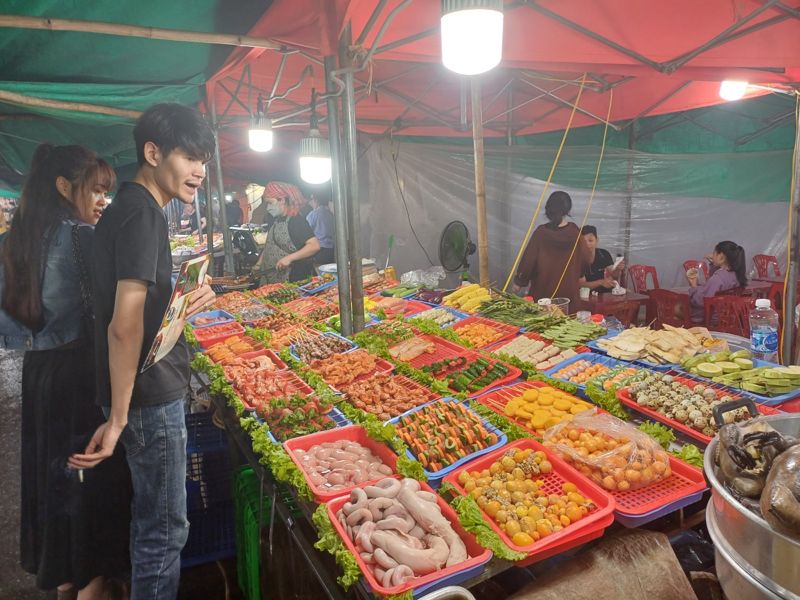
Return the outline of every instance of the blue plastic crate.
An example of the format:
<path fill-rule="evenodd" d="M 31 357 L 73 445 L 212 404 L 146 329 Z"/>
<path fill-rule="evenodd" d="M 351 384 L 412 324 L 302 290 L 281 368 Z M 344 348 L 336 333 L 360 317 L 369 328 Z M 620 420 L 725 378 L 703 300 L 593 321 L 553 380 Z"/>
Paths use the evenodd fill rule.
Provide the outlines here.
<path fill-rule="evenodd" d="M 782 395 L 776 396 L 771 396 L 759 394 L 748 390 L 743 390 L 734 386 L 730 385 L 725 387 L 750 396 L 759 403 L 767 406 L 776 407 L 787 401 L 800 397 L 800 388 Z M 766 367 L 777 368 L 783 366 L 778 364 L 758 359 L 751 359 L 755 367 Z M 711 380 L 699 375 L 691 373 L 678 366 L 676 370 L 691 377 L 703 379 L 713 383 Z M 723 384 L 713 384 L 717 386 Z"/>
<path fill-rule="evenodd" d="M 344 341 L 348 343 L 351 347 L 347 350 L 341 353 L 344 354 L 355 351 L 359 346 L 355 342 L 334 332 L 325 332 L 321 334 L 323 336 L 334 337 Z M 290 354 L 295 360 L 302 361 L 300 357 L 295 351 L 295 345 L 291 344 L 289 348 Z"/>
<path fill-rule="evenodd" d="M 326 413 L 334 422 L 336 427 L 342 427 L 353 424 L 341 411 L 334 407 L 330 412 Z M 271 442 L 277 445 L 283 444 L 275 438 L 271 431 L 267 433 Z M 263 419 L 254 412 L 254 416 L 257 421 L 264 423 Z"/>
<path fill-rule="evenodd" d="M 228 441 L 226 433 L 224 429 L 216 426 L 212 421 L 213 411 L 207 411 L 203 412 L 185 414 L 185 421 L 187 432 L 187 454 L 196 453 L 202 453 L 220 451 L 227 451 L 228 447 Z"/>
<path fill-rule="evenodd" d="M 298 288 L 303 294 L 308 295 L 314 295 L 318 293 L 322 292 L 338 284 L 338 280 L 336 279 L 333 280 L 314 289 L 307 289 L 311 284 L 307 284 Z"/>
<path fill-rule="evenodd" d="M 448 306 L 434 304 L 417 300 L 416 301 L 426 305 L 433 309 L 442 309 L 453 315 L 457 320 L 443 326 L 444 328 L 448 328 L 465 319 L 473 315 L 471 315 L 464 313 Z M 409 317 L 410 318 L 424 318 L 420 312 L 416 314 Z"/>
<path fill-rule="evenodd" d="M 187 454 L 186 485 L 188 511 L 199 511 L 206 510 L 213 506 L 228 503 L 232 500 L 232 482 L 231 475 L 232 469 L 229 452 L 222 451 Z"/>
<path fill-rule="evenodd" d="M 390 419 L 387 423 L 395 425 L 404 417 L 419 411 L 427 407 L 440 402 L 459 404 L 463 404 L 467 410 L 475 415 L 482 423 L 488 432 L 498 435 L 498 442 L 491 446 L 482 450 L 472 453 L 450 465 L 438 471 L 431 471 L 423 469 L 428 479 L 428 483 L 432 488 L 437 489 L 441 483 L 442 479 L 451 472 L 466 463 L 478 457 L 488 453 L 506 444 L 508 440 L 507 435 L 471 410 L 468 405 L 452 397 L 447 397 L 438 399 L 413 408 L 394 418 Z M 408 457 L 414 460 L 418 460 L 415 455 L 409 448 L 406 452 Z"/>
<path fill-rule="evenodd" d="M 186 515 L 190 525 L 187 542 L 181 553 L 181 568 L 186 568 L 234 557 L 236 553 L 235 524 L 233 501 L 213 507 L 209 510 L 190 512 Z"/>
<path fill-rule="evenodd" d="M 585 360 L 593 364 L 598 363 L 603 364 L 611 368 L 619 366 L 631 365 L 629 363 L 613 358 L 606 355 L 594 353 L 580 353 L 575 356 L 562 362 L 548 370 L 544 371 L 544 375 L 562 381 L 570 383 L 568 380 L 554 377 L 555 373 L 581 360 Z M 585 384 L 572 383 L 581 391 L 585 391 Z"/>
<path fill-rule="evenodd" d="M 222 310 L 213 310 L 199 313 L 189 319 L 188 322 L 193 329 L 200 329 L 214 325 L 218 325 L 235 321 L 235 317 L 231 314 Z M 195 324 L 197 319 L 202 317 L 222 317 L 225 319 L 211 323 L 199 325 Z"/>

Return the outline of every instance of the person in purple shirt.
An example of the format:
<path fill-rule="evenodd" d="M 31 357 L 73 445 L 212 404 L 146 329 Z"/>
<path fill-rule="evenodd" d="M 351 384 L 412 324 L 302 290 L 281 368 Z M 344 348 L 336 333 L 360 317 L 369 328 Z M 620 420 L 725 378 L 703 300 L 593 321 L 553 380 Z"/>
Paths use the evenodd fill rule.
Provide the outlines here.
<path fill-rule="evenodd" d="M 704 298 L 714 296 L 719 292 L 747 286 L 745 253 L 742 247 L 731 241 L 722 241 L 716 245 L 713 252 L 705 257 L 710 263 L 710 270 L 708 279 L 702 284 L 698 284 L 698 273 L 691 269 L 687 272 L 687 278 L 691 287 L 689 291 L 691 315 L 692 321 L 701 322 L 704 318 Z"/>
<path fill-rule="evenodd" d="M 335 262 L 334 244 L 335 240 L 335 223 L 334 216 L 328 206 L 328 199 L 324 197 L 319 198 L 312 196 L 310 202 L 313 209 L 306 218 L 320 244 L 320 249 L 314 258 L 314 264 L 319 265 L 326 264 Z"/>

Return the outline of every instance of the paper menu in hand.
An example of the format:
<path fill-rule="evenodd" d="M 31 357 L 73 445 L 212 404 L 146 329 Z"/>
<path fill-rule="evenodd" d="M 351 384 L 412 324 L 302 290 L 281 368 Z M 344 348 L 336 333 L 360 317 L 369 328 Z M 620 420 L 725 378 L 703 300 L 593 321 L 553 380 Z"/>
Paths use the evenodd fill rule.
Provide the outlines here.
<path fill-rule="evenodd" d="M 174 347 L 183 331 L 186 311 L 196 290 L 202 286 L 205 281 L 209 263 L 209 254 L 204 255 L 185 261 L 181 265 L 168 307 L 163 317 L 161 324 L 146 358 L 141 368 L 140 373 L 144 371 L 167 355 Z"/>

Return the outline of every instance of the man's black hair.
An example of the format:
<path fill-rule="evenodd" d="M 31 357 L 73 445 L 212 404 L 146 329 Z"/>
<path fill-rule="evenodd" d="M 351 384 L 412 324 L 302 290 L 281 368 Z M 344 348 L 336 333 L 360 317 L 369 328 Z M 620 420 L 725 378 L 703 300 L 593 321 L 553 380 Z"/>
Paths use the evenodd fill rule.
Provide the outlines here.
<path fill-rule="evenodd" d="M 581 228 L 581 235 L 586 235 L 593 234 L 597 239 L 597 230 L 595 226 L 590 225 L 586 225 Z"/>
<path fill-rule="evenodd" d="M 154 143 L 165 158 L 175 149 L 180 148 L 189 156 L 206 162 L 213 156 L 215 147 L 213 131 L 201 114 L 196 110 L 188 106 L 176 103 L 162 103 L 151 106 L 138 119 L 134 129 L 134 137 L 139 167 L 145 163 L 144 146 L 148 141 Z"/>

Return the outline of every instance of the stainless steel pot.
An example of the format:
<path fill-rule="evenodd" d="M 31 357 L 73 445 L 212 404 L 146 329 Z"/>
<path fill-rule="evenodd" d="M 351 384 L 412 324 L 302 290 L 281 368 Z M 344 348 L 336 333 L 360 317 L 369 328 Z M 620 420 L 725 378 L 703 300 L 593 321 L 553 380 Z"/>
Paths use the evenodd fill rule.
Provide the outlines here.
<path fill-rule="evenodd" d="M 715 438 L 706 449 L 704 460 L 705 474 L 712 487 L 712 496 L 706 516 L 707 524 L 714 540 L 718 555 L 722 555 L 722 573 L 718 579 L 729 598 L 784 598 L 800 600 L 800 542 L 773 530 L 764 519 L 743 507 L 723 486 L 715 474 L 714 458 L 719 438 Z M 795 436 L 800 435 L 800 415 L 783 415 L 764 417 L 774 429 L 782 433 Z M 764 588 L 770 595 L 742 596 L 744 579 L 755 584 L 755 589 Z"/>

